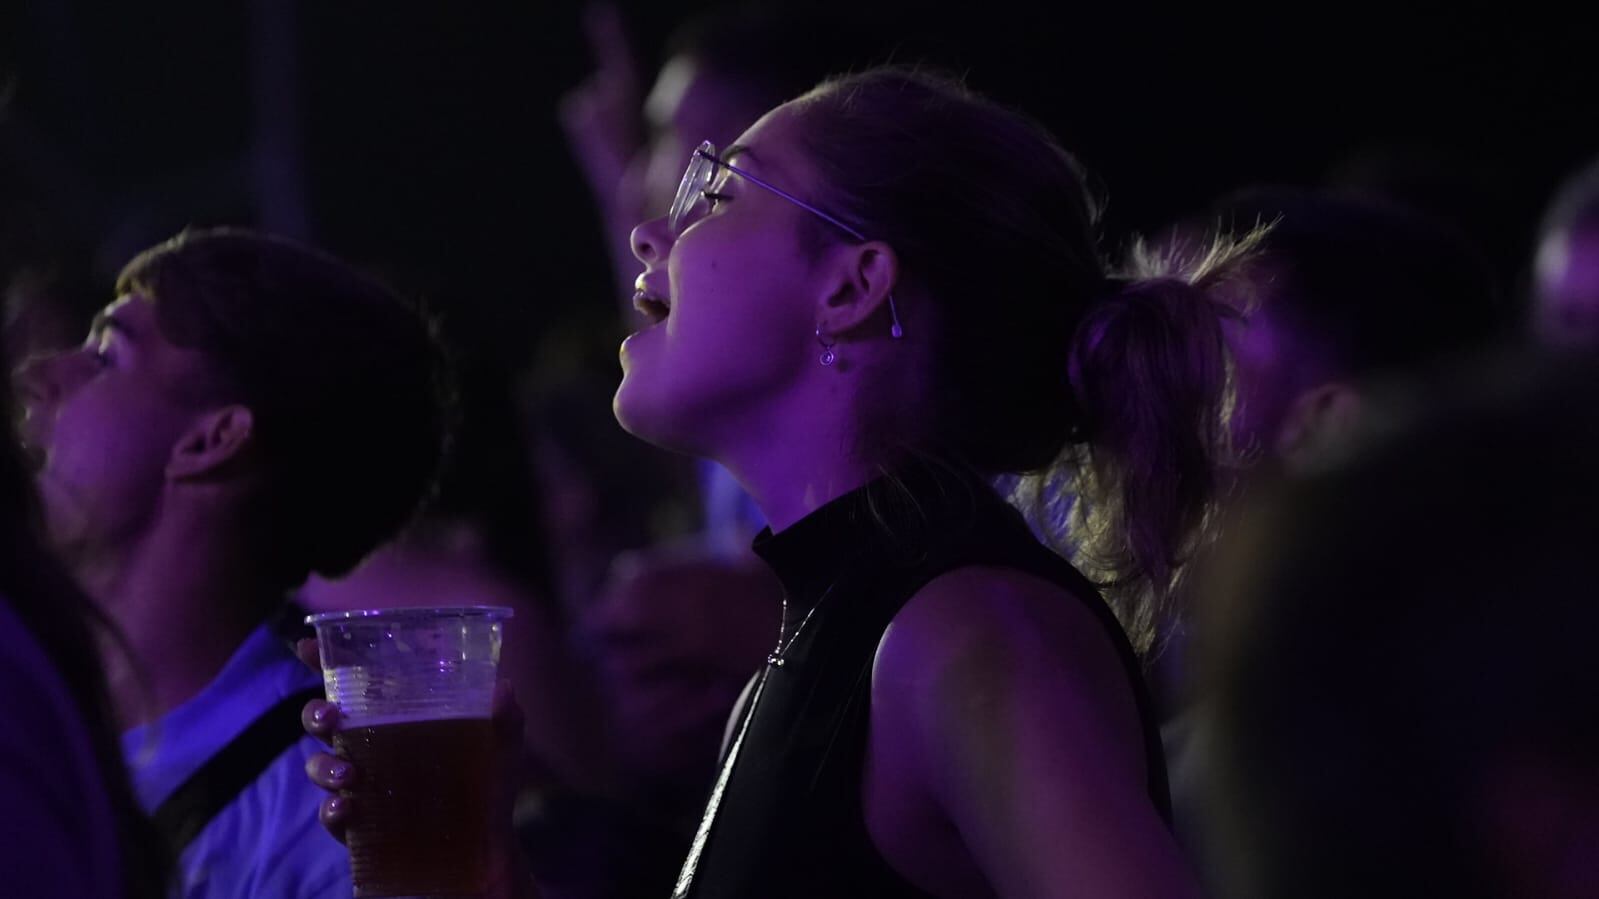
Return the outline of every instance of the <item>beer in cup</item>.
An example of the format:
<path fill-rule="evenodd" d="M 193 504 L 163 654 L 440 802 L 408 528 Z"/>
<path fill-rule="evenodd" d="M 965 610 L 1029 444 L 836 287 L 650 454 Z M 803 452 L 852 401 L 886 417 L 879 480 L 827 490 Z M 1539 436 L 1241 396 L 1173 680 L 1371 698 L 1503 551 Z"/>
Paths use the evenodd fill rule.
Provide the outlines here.
<path fill-rule="evenodd" d="M 488 844 L 493 804 L 494 743 L 490 719 L 504 622 L 513 612 L 501 607 L 443 607 L 344 611 L 311 615 L 305 620 L 316 627 L 327 698 L 339 707 L 341 722 L 334 749 L 357 766 L 356 783 L 344 793 L 354 801 L 355 815 L 346 833 L 356 897 L 468 897 L 482 894 L 489 884 Z"/>

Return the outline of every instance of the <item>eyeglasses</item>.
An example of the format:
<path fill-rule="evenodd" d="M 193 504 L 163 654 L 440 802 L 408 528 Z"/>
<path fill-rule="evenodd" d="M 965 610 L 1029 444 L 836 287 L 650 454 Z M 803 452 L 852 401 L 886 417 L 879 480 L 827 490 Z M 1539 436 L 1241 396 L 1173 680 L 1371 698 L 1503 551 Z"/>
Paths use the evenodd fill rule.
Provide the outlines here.
<path fill-rule="evenodd" d="M 689 213 L 713 186 L 718 168 L 724 168 L 802 208 L 838 228 L 859 241 L 866 241 L 865 236 L 850 226 L 746 170 L 720 159 L 713 144 L 707 140 L 696 148 L 685 171 L 669 214 L 668 223 L 674 233 L 680 233 L 688 224 Z"/>
<path fill-rule="evenodd" d="M 838 219 L 748 171 L 718 158 L 715 146 L 708 140 L 698 146 L 691 157 L 669 211 L 668 226 L 673 234 L 681 234 L 689 223 L 690 214 L 711 191 L 719 168 L 724 168 L 801 208 L 834 226 L 856 240 L 863 242 L 868 239 L 857 230 Z M 892 336 L 897 339 L 904 336 L 892 294 L 888 299 L 892 322 Z"/>

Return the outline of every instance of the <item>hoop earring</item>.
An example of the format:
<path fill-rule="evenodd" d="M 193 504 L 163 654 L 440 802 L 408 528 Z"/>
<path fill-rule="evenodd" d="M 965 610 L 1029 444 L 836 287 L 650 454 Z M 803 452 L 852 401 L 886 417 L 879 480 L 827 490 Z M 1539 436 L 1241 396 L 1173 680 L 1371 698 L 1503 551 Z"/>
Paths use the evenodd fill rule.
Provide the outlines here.
<path fill-rule="evenodd" d="M 837 342 L 824 334 L 820 325 L 816 329 L 817 340 L 821 347 L 820 362 L 823 366 L 833 366 L 837 360 L 837 356 L 833 349 Z"/>

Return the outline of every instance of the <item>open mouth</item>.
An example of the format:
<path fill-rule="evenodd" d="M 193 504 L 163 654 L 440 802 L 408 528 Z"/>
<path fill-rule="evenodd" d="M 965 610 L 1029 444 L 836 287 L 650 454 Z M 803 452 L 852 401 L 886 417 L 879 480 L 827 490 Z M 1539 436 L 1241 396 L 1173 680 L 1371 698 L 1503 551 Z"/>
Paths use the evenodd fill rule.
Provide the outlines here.
<path fill-rule="evenodd" d="M 670 311 L 670 303 L 665 299 L 651 295 L 642 290 L 634 292 L 633 304 L 636 309 L 650 320 L 652 326 L 666 320 Z"/>

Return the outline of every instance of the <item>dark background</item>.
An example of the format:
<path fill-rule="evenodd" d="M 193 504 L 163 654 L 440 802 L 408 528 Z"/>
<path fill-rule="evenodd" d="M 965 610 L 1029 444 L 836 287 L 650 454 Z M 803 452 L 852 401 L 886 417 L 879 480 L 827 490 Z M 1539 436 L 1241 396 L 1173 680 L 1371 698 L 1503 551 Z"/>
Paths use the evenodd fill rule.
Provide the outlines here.
<path fill-rule="evenodd" d="M 19 0 L 0 30 L 12 98 L 0 138 L 14 189 L 44 197 L 45 220 L 31 224 L 85 243 L 103 280 L 132 252 L 189 224 L 247 223 L 306 237 L 342 255 L 389 270 L 407 287 L 427 294 L 503 359 L 525 359 L 554 322 L 605 318 L 613 309 L 596 216 L 555 121 L 555 104 L 591 67 L 576 0 L 429 3 L 358 0 L 129 3 L 122 0 Z M 870 14 L 891 21 L 900 59 L 928 59 L 966 72 L 973 84 L 1044 119 L 1109 185 L 1111 240 L 1195 211 L 1224 189 L 1260 181 L 1306 183 L 1371 176 L 1358 160 L 1377 151 L 1408 161 L 1411 182 L 1436 175 L 1441 195 L 1469 183 L 1470 196 L 1441 196 L 1506 247 L 1524 249 L 1531 226 L 1557 180 L 1599 149 L 1593 35 L 1574 23 L 1517 4 L 1476 12 L 1442 8 L 1436 14 L 1341 5 L 1280 4 L 1270 11 L 1231 11 L 1210 5 L 1060 4 L 1031 7 L 1001 1 L 969 5 L 873 4 Z M 670 26 L 709 3 L 621 3 L 648 74 Z"/>

